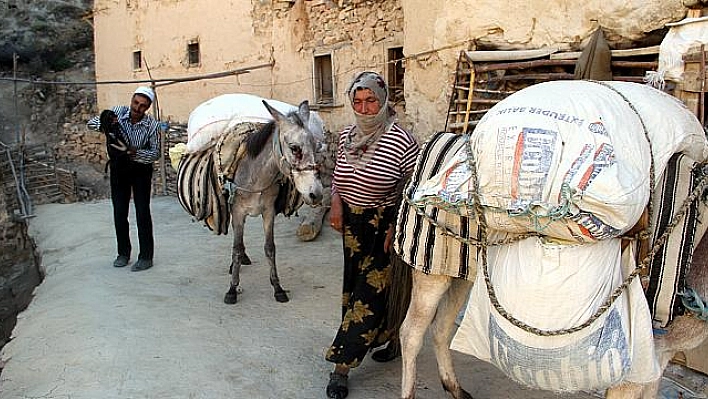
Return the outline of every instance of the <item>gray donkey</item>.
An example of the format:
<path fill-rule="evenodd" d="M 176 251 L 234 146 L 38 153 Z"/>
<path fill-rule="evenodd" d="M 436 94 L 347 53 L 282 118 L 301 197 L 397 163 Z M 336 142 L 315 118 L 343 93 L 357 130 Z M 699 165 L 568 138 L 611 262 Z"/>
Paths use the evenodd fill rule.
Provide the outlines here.
<path fill-rule="evenodd" d="M 181 159 L 178 174 L 178 197 L 184 209 L 198 220 L 203 220 L 209 228 L 217 234 L 227 234 L 230 219 L 234 236 L 233 240 L 230 287 L 223 300 L 226 304 L 236 304 L 240 290 L 240 265 L 252 263 L 246 253 L 243 238 L 246 216 L 262 216 L 265 236 L 264 251 L 270 267 L 270 282 L 273 287 L 275 299 L 279 302 L 286 302 L 290 299 L 280 284 L 276 266 L 274 235 L 274 221 L 277 214 L 291 215 L 304 203 L 314 206 L 321 204 L 323 196 L 323 187 L 320 177 L 320 167 L 316 161 L 317 152 L 323 148 L 324 137 L 322 120 L 310 111 L 308 101 L 303 101 L 295 111 L 284 114 L 263 101 L 274 120 L 262 125 L 243 123 L 223 135 L 217 142 L 200 152 L 186 155 Z"/>

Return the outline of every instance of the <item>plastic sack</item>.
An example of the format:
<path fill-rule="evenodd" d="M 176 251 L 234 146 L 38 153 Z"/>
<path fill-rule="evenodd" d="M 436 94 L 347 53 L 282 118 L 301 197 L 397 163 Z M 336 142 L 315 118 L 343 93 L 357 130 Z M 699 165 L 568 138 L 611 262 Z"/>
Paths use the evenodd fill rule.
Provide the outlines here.
<path fill-rule="evenodd" d="M 243 122 L 261 123 L 269 123 L 273 118 L 263 104 L 264 100 L 275 109 L 284 114 L 297 110 L 297 106 L 276 100 L 268 99 L 249 94 L 237 93 L 235 94 L 224 94 L 211 99 L 199 105 L 190 113 L 187 130 L 188 136 L 187 151 L 191 153 L 198 152 L 212 144 L 223 134 Z M 310 127 L 318 125 L 319 133 L 316 128 L 312 133 L 323 134 L 323 122 L 315 112 L 310 112 Z"/>
<path fill-rule="evenodd" d="M 183 143 L 178 143 L 169 149 L 169 153 L 170 163 L 172 167 L 175 171 L 179 171 L 179 164 L 183 154 L 187 152 L 187 146 Z"/>
<path fill-rule="evenodd" d="M 490 302 L 483 274 L 480 268 L 461 324 L 451 344 L 451 349 L 471 355 L 495 365 L 510 378 L 525 386 L 558 392 L 605 389 L 623 380 L 644 384 L 660 377 L 660 368 L 655 355 L 650 314 L 639 279 L 635 278 L 628 287 L 602 315 L 585 328 L 566 335 L 540 336 L 517 327 L 500 315 Z M 566 329 L 581 325 L 591 317 L 635 266 L 633 253 L 628 248 L 622 255 L 620 239 L 604 240 L 589 244 L 562 245 L 534 237 L 489 250 L 489 274 L 498 301 L 507 312 L 526 324 L 542 330 Z"/>
<path fill-rule="evenodd" d="M 685 152 L 695 159 L 705 159 L 708 154 L 708 144 L 699 121 L 680 101 L 647 85 L 623 82 L 555 81 L 532 86 L 513 94 L 490 109 L 470 136 L 469 146 L 463 146 L 456 157 L 442 167 L 440 172 L 419 186 L 411 198 L 415 202 L 456 208 L 468 216 L 475 188 L 468 162 L 468 148 L 476 166 L 479 185 L 477 192 L 491 228 L 514 233 L 535 232 L 553 237 L 579 242 L 590 242 L 619 236 L 634 226 L 646 206 L 650 190 L 650 166 L 653 155 L 657 180 L 671 155 L 676 152 Z"/>

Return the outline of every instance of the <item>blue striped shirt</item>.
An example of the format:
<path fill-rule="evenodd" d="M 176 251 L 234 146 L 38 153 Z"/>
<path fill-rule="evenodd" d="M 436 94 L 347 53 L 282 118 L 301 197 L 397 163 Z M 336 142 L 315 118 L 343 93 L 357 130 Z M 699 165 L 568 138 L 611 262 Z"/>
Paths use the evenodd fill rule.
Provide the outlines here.
<path fill-rule="evenodd" d="M 356 167 L 347 162 L 344 152 L 344 145 L 348 134 L 354 126 L 347 127 L 340 135 L 336 163 L 332 185 L 332 192 L 339 194 L 342 200 L 348 204 L 367 208 L 394 205 L 397 201 L 396 187 L 399 181 L 413 170 L 419 149 L 419 145 L 414 137 L 395 123 L 390 129 L 379 138 L 377 147 L 372 157 L 365 167 Z"/>
<path fill-rule="evenodd" d="M 150 116 L 146 114 L 137 124 L 132 124 L 130 120 L 130 108 L 127 106 L 116 106 L 111 109 L 117 115 L 121 130 L 118 137 L 129 146 L 136 148 L 136 153 L 132 158 L 132 160 L 139 163 L 150 164 L 154 162 L 159 158 L 161 145 L 160 144 L 159 123 Z M 87 127 L 94 130 L 100 130 L 100 117 L 96 116 L 87 121 Z"/>

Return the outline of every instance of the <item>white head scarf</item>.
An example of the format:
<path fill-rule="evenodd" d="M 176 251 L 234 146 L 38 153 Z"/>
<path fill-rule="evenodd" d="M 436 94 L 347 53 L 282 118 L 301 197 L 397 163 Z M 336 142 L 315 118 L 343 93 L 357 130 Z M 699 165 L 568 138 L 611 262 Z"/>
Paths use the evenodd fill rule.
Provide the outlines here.
<path fill-rule="evenodd" d="M 349 133 L 345 142 L 345 155 L 350 164 L 365 164 L 370 160 L 375 151 L 380 137 L 389 130 L 395 121 L 395 111 L 388 104 L 388 87 L 383 78 L 375 72 L 365 71 L 357 75 L 350 84 L 346 92 L 353 109 L 353 101 L 357 90 L 370 89 L 380 104 L 379 112 L 375 115 L 368 115 L 360 114 L 354 111 L 356 122 L 355 126 Z"/>

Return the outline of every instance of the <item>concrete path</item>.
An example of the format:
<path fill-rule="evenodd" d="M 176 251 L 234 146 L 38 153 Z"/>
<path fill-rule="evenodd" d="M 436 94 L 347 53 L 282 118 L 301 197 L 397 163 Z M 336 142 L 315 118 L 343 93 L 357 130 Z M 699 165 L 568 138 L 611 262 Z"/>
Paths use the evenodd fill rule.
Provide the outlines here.
<path fill-rule="evenodd" d="M 0 395 L 3 399 L 26 398 L 116 399 L 135 398 L 169 398 L 186 399 L 281 398 L 302 399 L 325 398 L 324 389 L 331 366 L 323 358 L 338 326 L 342 260 L 340 235 L 327 227 L 314 242 L 301 242 L 295 235 L 299 222 L 297 217 L 276 220 L 277 257 L 281 281 L 292 301 L 278 304 L 273 298 L 263 251 L 263 236 L 260 219 L 250 218 L 247 222 L 246 247 L 254 265 L 242 267 L 243 292 L 237 305 L 225 305 L 222 300 L 227 289 L 232 235 L 216 236 L 190 218 L 173 197 L 158 197 L 152 202 L 156 241 L 155 267 L 138 273 L 111 267 L 115 254 L 110 202 L 106 201 L 63 205 L 57 204 L 38 206 L 30 227 L 41 252 L 46 276 L 29 308 L 21 314 L 11 342 L 3 349 L 2 360 L 6 364 L 1 376 Z M 591 395 L 562 395 L 525 389 L 507 379 L 492 366 L 455 352 L 454 360 L 464 385 L 475 398 L 586 399 Z M 400 359 L 384 365 L 368 360 L 350 375 L 350 399 L 399 398 Z M 426 345 L 419 359 L 418 399 L 446 398 L 437 378 L 436 364 L 430 345 Z"/>

